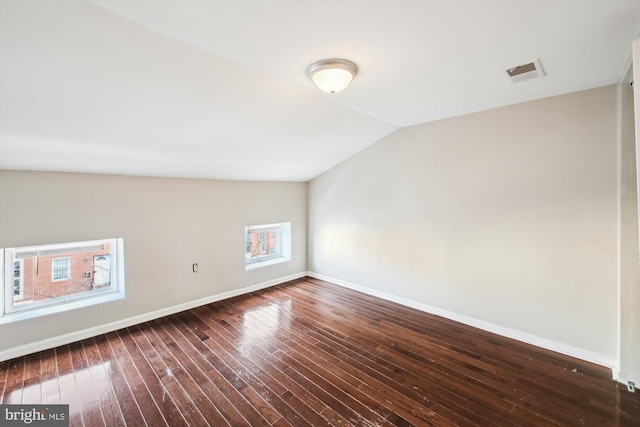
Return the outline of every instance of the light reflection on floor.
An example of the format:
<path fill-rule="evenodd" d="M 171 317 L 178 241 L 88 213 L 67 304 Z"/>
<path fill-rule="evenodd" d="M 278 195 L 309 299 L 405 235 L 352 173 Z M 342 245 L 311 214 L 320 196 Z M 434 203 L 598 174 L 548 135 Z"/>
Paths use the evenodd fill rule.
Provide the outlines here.
<path fill-rule="evenodd" d="M 243 345 L 249 346 L 256 344 L 265 339 L 271 338 L 280 330 L 289 329 L 291 321 L 290 315 L 291 309 L 291 299 L 285 301 L 274 303 L 270 303 L 260 307 L 249 310 L 243 315 Z"/>
<path fill-rule="evenodd" d="M 48 379 L 41 379 L 30 384 L 27 378 L 24 384 L 17 384 L 14 390 L 6 390 L 4 404 L 69 404 L 70 416 L 82 414 L 84 404 L 91 403 L 83 400 L 90 396 L 94 401 L 111 393 L 111 385 L 108 379 L 112 372 L 111 361 L 105 361 L 88 367 L 80 369 Z M 91 388 L 92 393 L 81 395 L 81 389 Z"/>

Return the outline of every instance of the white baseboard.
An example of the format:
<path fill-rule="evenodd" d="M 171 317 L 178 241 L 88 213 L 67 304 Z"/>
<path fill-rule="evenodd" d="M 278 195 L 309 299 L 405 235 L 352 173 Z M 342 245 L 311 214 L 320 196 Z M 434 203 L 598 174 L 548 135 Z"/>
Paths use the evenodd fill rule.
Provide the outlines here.
<path fill-rule="evenodd" d="M 117 330 L 197 307 L 263 289 L 306 276 L 308 272 L 303 272 L 291 275 L 264 282 L 239 289 L 218 294 L 180 304 L 105 324 L 38 341 L 24 345 L 0 350 L 0 361 L 2 361 L 67 344 Z"/>
<path fill-rule="evenodd" d="M 487 331 L 553 351 L 612 369 L 612 374 L 617 361 L 614 357 L 606 355 L 550 340 L 517 330 L 497 325 L 453 312 L 369 288 L 309 271 L 307 276 L 323 280 L 348 288 L 432 314 L 436 315 Z"/>
<path fill-rule="evenodd" d="M 616 366 L 613 370 L 613 379 L 627 386 L 629 382 L 633 382 L 636 386 L 634 388 L 639 389 L 638 385 L 640 385 L 640 381 L 638 379 L 634 378 L 633 378 L 626 373 L 622 372 L 619 366 Z"/>
<path fill-rule="evenodd" d="M 74 342 L 145 322 L 200 306 L 256 291 L 307 276 L 323 280 L 425 312 L 436 315 L 503 336 L 517 340 L 603 366 L 610 368 L 614 379 L 621 380 L 615 367 L 617 363 L 616 358 L 539 337 L 533 335 L 480 320 L 383 292 L 313 272 L 301 272 L 295 274 L 260 283 L 239 289 L 218 294 L 105 324 L 38 341 L 21 346 L 0 350 L 0 361 L 6 360 Z"/>

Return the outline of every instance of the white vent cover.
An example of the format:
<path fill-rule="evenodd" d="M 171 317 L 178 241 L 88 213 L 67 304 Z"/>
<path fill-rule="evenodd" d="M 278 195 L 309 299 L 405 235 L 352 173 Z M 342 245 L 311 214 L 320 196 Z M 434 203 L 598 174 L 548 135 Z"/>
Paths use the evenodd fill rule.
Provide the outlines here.
<path fill-rule="evenodd" d="M 512 83 L 520 82 L 544 76 L 545 74 L 540 64 L 539 58 L 531 62 L 503 69 L 503 72 L 507 79 Z"/>

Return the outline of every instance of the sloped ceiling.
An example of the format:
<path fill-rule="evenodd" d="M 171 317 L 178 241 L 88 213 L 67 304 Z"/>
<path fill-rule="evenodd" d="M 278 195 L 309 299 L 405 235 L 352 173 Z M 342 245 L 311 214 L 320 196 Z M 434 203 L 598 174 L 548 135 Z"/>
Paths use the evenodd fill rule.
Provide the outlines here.
<path fill-rule="evenodd" d="M 307 181 L 402 127 L 619 82 L 630 60 L 631 42 L 640 32 L 640 1 L 525 1 L 348 1 L 205 1 L 28 0 L 0 2 L 0 168 L 227 179 Z M 347 91 L 331 95 L 317 90 L 305 73 L 310 63 L 332 56 L 356 61 L 360 72 Z M 517 84 L 510 84 L 500 70 L 539 58 L 547 76 Z"/>

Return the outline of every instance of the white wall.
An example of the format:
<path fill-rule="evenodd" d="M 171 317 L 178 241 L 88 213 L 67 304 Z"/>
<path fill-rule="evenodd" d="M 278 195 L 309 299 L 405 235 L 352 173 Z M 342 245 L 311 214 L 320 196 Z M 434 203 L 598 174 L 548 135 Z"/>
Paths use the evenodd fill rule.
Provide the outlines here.
<path fill-rule="evenodd" d="M 0 171 L 0 248 L 124 236 L 126 299 L 46 317 L 0 325 L 0 353 L 11 357 L 25 350 L 37 349 L 38 342 L 58 344 L 58 337 L 73 339 L 80 331 L 98 331 L 106 325 L 120 326 L 121 322 L 191 302 L 302 274 L 306 271 L 307 187 L 306 183 L 274 183 L 150 178 L 80 174 Z M 244 226 L 250 224 L 292 222 L 292 261 L 250 271 L 244 270 Z M 193 273 L 191 267 L 195 261 L 199 264 L 199 273 Z"/>
<path fill-rule="evenodd" d="M 80 174 L 0 171 L 0 246 L 7 247 L 109 237 L 125 237 L 127 299 L 99 306 L 0 326 L 0 353 L 6 354 L 42 343 L 138 318 L 184 304 L 303 274 L 307 269 L 330 278 L 438 309 L 553 343 L 597 362 L 615 359 L 617 321 L 616 86 L 611 86 L 402 129 L 309 183 L 288 183 L 242 182 L 151 178 Z M 287 263 L 245 272 L 242 255 L 244 225 L 291 220 L 293 228 L 293 260 Z M 193 261 L 201 267 L 197 274 L 190 272 Z M 307 195 L 309 223 L 307 242 Z"/>
<path fill-rule="evenodd" d="M 612 366 L 617 350 L 617 237 L 616 86 L 609 86 L 402 129 L 310 182 L 309 191 L 309 270 L 319 275 L 457 315 L 552 344 L 548 347 Z"/>

